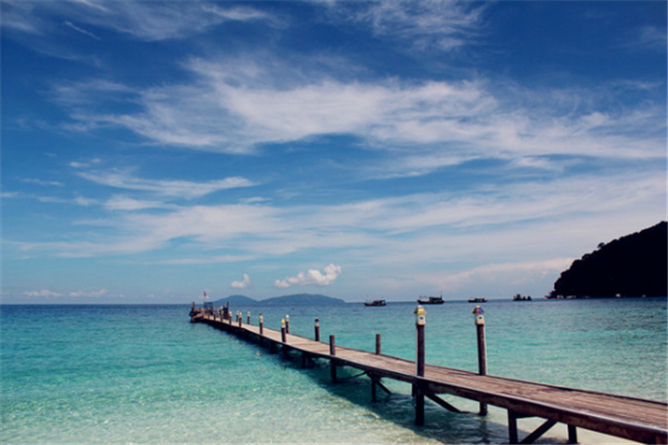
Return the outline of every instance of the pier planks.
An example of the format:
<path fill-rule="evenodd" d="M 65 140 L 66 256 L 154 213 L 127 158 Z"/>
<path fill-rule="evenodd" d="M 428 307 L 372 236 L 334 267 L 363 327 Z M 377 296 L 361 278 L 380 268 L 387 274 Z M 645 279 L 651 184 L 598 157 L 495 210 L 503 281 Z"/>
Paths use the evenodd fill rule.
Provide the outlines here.
<path fill-rule="evenodd" d="M 433 395 L 447 393 L 508 409 L 513 423 L 508 427 L 516 432 L 515 418 L 535 416 L 547 419 L 545 430 L 555 422 L 566 423 L 574 431 L 574 427 L 580 427 L 615 436 L 646 443 L 667 443 L 668 404 L 654 401 L 530 382 L 475 373 L 467 371 L 426 364 L 424 377 L 417 377 L 415 362 L 391 356 L 336 346 L 336 356 L 330 355 L 329 344 L 290 334 L 286 334 L 286 344 L 281 341 L 281 332 L 264 327 L 262 336 L 258 326 L 223 322 L 208 315 L 195 319 L 238 334 L 251 334 L 256 337 L 311 356 L 336 361 L 336 366 L 347 366 L 366 371 L 377 377 L 387 377 L 420 386 Z M 528 438 L 537 434 L 538 430 Z"/>

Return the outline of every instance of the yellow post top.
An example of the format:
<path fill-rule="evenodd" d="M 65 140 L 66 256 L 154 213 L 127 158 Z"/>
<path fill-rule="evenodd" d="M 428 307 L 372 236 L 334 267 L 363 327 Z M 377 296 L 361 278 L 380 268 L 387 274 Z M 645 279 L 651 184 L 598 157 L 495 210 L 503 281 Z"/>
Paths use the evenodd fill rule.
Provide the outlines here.
<path fill-rule="evenodd" d="M 285 323 L 286 323 L 285 319 L 282 319 L 281 322 L 281 327 L 283 328 L 285 327 Z"/>
<path fill-rule="evenodd" d="M 425 326 L 426 324 L 426 310 L 420 305 L 418 305 L 414 312 L 416 316 L 416 325 L 419 326 Z"/>

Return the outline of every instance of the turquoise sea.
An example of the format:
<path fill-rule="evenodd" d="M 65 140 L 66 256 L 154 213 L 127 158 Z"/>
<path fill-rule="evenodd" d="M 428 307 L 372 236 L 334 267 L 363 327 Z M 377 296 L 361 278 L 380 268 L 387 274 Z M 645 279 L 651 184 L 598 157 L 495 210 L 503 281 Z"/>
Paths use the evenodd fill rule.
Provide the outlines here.
<path fill-rule="evenodd" d="M 394 393 L 372 404 L 368 378 L 352 378 L 335 385 L 330 383 L 328 366 L 302 370 L 297 356 L 290 360 L 203 324 L 189 324 L 189 304 L 164 306 L 1 306 L 0 385 L 0 443 L 497 443 L 508 442 L 504 411 L 492 408 L 487 418 L 471 414 L 454 414 L 428 403 L 425 427 L 413 427 L 413 408 L 409 385 L 389 380 L 383 381 Z M 663 298 L 634 299 L 534 301 L 530 302 L 492 301 L 481 304 L 485 310 L 489 374 L 667 401 L 667 300 Z M 381 333 L 383 353 L 413 360 L 415 343 L 414 303 L 390 303 L 384 307 L 365 308 L 361 303 L 314 307 L 231 307 L 231 311 L 250 311 L 254 324 L 261 310 L 267 327 L 280 328 L 280 319 L 289 313 L 291 332 L 312 337 L 314 318 L 320 318 L 322 337 L 334 334 L 338 345 L 374 351 L 376 333 Z M 427 306 L 426 355 L 428 363 L 477 371 L 476 333 L 471 312 L 475 305 L 465 302 L 449 302 L 440 306 Z M 621 443 L 620 439 L 579 431 L 580 442 Z M 476 411 L 476 403 L 448 396 L 444 398 L 461 409 Z M 555 442 L 567 436 L 557 428 L 541 441 Z M 525 431 L 534 425 L 530 419 L 519 422 Z M 354 377 L 358 371 L 345 369 L 341 374 Z"/>

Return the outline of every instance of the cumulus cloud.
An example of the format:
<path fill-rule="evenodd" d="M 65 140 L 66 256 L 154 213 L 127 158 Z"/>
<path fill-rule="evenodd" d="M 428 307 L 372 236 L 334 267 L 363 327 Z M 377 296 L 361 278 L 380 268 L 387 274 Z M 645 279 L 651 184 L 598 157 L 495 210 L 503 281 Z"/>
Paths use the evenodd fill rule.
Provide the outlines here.
<path fill-rule="evenodd" d="M 342 271 L 341 266 L 330 264 L 324 268 L 324 273 L 321 272 L 315 269 L 309 269 L 307 273 L 299 272 L 297 276 L 293 277 L 286 277 L 284 280 L 275 280 L 275 286 L 281 288 L 286 288 L 297 285 L 301 286 L 308 285 L 329 286 L 341 275 Z"/>
<path fill-rule="evenodd" d="M 230 285 L 231 288 L 240 289 L 246 289 L 253 286 L 252 285 L 251 280 L 247 274 L 243 274 L 243 280 L 241 281 L 233 281 Z"/>

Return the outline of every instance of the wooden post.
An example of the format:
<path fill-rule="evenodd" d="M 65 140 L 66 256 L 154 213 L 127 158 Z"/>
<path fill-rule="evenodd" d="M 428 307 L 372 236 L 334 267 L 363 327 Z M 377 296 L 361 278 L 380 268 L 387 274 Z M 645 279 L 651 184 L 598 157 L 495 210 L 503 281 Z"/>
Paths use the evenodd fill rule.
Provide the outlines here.
<path fill-rule="evenodd" d="M 519 441 L 518 437 L 517 420 L 517 415 L 510 409 L 507 411 L 508 415 L 509 442 L 511 444 L 517 444 Z"/>
<path fill-rule="evenodd" d="M 285 319 L 282 319 L 281 322 L 281 338 L 283 343 L 285 343 L 287 342 L 286 331 L 286 323 Z"/>
<path fill-rule="evenodd" d="M 247 324 L 251 325 L 251 313 L 252 312 L 248 311 L 247 316 Z"/>
<path fill-rule="evenodd" d="M 263 317 L 261 312 L 259 315 L 259 331 L 260 335 L 263 335 Z"/>
<path fill-rule="evenodd" d="M 330 372 L 332 383 L 337 383 L 337 367 L 335 359 L 333 358 L 336 354 L 335 337 L 334 335 L 329 335 L 330 354 L 332 357 L 330 360 Z"/>
<path fill-rule="evenodd" d="M 376 334 L 376 352 L 375 350 L 376 355 L 380 355 L 381 353 L 381 334 Z"/>
<path fill-rule="evenodd" d="M 318 342 L 320 341 L 320 327 L 319 318 L 315 318 L 315 341 Z"/>
<path fill-rule="evenodd" d="M 577 434 L 577 429 L 576 427 L 572 425 L 568 425 L 568 440 L 570 444 L 576 444 L 578 443 Z"/>
<path fill-rule="evenodd" d="M 371 388 L 372 402 L 377 402 L 377 385 L 378 377 L 374 374 L 369 374 L 369 376 L 371 380 Z"/>
<path fill-rule="evenodd" d="M 425 338 L 426 312 L 422 306 L 418 305 L 415 311 L 416 319 L 416 375 L 419 377 L 424 377 L 425 371 Z M 415 384 L 415 425 L 420 426 L 424 425 L 424 408 L 425 396 L 420 384 Z"/>
<path fill-rule="evenodd" d="M 289 335 L 290 329 L 289 324 L 290 326 L 290 320 L 289 315 L 286 315 L 285 320 L 285 327 L 286 333 L 288 333 Z"/>
<path fill-rule="evenodd" d="M 474 321 L 476 326 L 477 332 L 478 363 L 479 371 L 479 375 L 487 375 L 486 343 L 485 342 L 485 328 L 484 311 L 480 306 L 476 306 L 473 311 L 474 317 Z M 484 416 L 488 414 L 488 408 L 486 403 L 480 402 L 479 409 L 479 415 Z"/>

